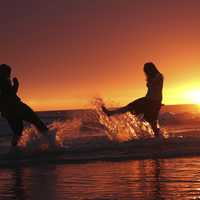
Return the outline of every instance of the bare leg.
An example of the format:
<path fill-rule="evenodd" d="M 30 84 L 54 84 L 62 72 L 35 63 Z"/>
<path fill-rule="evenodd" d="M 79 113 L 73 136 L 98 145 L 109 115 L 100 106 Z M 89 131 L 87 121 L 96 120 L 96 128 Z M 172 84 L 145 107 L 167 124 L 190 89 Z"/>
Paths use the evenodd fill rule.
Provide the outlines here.
<path fill-rule="evenodd" d="M 125 106 L 114 110 L 109 110 L 103 106 L 102 107 L 103 112 L 104 112 L 109 116 L 115 115 L 118 114 L 122 114 L 127 112 L 131 112 L 133 115 L 133 113 L 137 115 L 144 112 L 144 108 L 146 103 L 146 99 L 144 97 L 142 98 L 137 99 Z"/>
<path fill-rule="evenodd" d="M 102 106 L 102 108 L 103 112 L 107 114 L 109 116 L 120 114 L 122 114 L 128 112 L 129 110 L 128 106 L 122 107 L 118 109 L 112 110 L 111 111 L 106 108 L 107 107 Z"/>
<path fill-rule="evenodd" d="M 48 130 L 47 126 L 43 123 L 33 110 L 28 106 L 25 104 L 23 104 L 22 107 L 23 115 L 22 113 L 23 117 L 22 116 L 23 120 L 27 121 L 35 125 L 37 129 L 41 132 L 45 132 L 48 131 Z"/>
<path fill-rule="evenodd" d="M 159 128 L 157 120 L 156 121 L 150 122 L 149 122 L 154 132 L 155 137 L 160 137 L 161 136 L 160 132 L 160 128 Z"/>

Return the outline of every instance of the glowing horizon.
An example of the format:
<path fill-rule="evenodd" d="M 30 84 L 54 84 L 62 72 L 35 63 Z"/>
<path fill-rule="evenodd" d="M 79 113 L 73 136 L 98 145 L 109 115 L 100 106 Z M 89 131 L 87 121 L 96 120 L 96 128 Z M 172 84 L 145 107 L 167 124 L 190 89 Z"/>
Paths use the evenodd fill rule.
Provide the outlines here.
<path fill-rule="evenodd" d="M 89 97 L 81 100 L 77 98 L 73 99 L 66 99 L 60 100 L 58 99 L 56 100 L 41 99 L 33 100 L 24 98 L 27 100 L 25 102 L 27 103 L 35 109 L 39 111 L 46 110 L 53 110 L 74 109 L 84 109 L 91 108 L 93 107 L 91 103 L 91 102 L 95 97 L 94 95 L 94 97 Z M 176 89 L 169 89 L 170 92 L 173 96 L 166 98 L 164 98 L 163 103 L 163 104 L 168 105 L 183 105 L 187 104 L 198 105 L 200 106 L 200 90 L 195 90 L 197 89 L 185 91 L 183 91 L 179 93 L 178 94 Z M 114 106 L 120 106 L 125 105 L 139 97 L 141 96 L 133 96 L 129 95 L 121 97 L 119 96 L 121 95 L 112 96 L 106 95 L 104 96 L 97 96 L 96 97 L 104 98 L 103 99 L 107 105 Z"/>
<path fill-rule="evenodd" d="M 200 1 L 164 1 L 156 0 L 152 1 L 144 0 L 136 1 L 122 0 L 108 0 L 86 1 L 79 0 L 59 1 L 46 1 L 22 0 L 18 2 L 13 2 L 11 7 L 7 0 L 2 3 L 3 10 L 0 14 L 1 29 L 0 36 L 1 47 L 0 52 L 1 62 L 12 66 L 12 76 L 17 76 L 20 82 L 19 95 L 23 101 L 37 110 L 65 109 L 91 107 L 90 102 L 93 97 L 99 96 L 105 99 L 106 104 L 124 105 L 146 94 L 145 78 L 143 72 L 143 64 L 150 61 L 154 62 L 165 78 L 163 104 L 200 104 L 199 95 L 200 82 L 199 78 L 200 72 L 199 45 L 200 26 L 199 21 L 200 15 L 199 11 Z"/>

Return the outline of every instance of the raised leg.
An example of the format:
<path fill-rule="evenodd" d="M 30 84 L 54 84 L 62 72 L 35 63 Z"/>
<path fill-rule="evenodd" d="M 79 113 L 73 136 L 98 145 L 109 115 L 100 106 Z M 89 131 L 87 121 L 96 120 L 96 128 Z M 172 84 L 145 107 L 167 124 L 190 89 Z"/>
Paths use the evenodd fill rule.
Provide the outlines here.
<path fill-rule="evenodd" d="M 106 107 L 102 106 L 102 108 L 103 112 L 109 116 L 120 114 L 121 114 L 125 113 L 129 111 L 129 107 L 128 106 L 122 107 L 118 109 L 112 110 L 108 110 Z"/>
<path fill-rule="evenodd" d="M 144 97 L 137 99 L 134 101 L 123 107 L 113 110 L 109 110 L 103 106 L 102 105 L 102 110 L 109 116 L 115 115 L 118 114 L 122 114 L 127 112 L 131 112 L 133 114 L 138 115 L 142 113 L 144 113 L 146 105 L 146 98 Z"/>

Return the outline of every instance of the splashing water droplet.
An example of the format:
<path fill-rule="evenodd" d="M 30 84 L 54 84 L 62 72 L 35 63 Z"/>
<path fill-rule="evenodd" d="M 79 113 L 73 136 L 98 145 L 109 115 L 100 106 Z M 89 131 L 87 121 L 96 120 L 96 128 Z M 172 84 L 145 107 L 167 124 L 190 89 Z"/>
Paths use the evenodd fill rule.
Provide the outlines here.
<path fill-rule="evenodd" d="M 45 136 L 43 133 L 39 133 L 34 127 L 28 128 L 24 130 L 19 142 L 18 145 L 21 149 L 25 149 L 31 152 L 32 151 L 38 150 L 43 151 L 47 150 L 53 147 L 54 148 L 59 148 L 66 147 L 65 142 L 66 141 L 68 141 L 68 143 L 73 139 L 77 137 L 79 137 L 79 133 L 81 121 L 79 120 L 81 119 L 72 119 L 74 120 L 56 121 L 52 122 L 48 127 L 49 131 L 45 133 Z"/>
<path fill-rule="evenodd" d="M 145 121 L 140 117 L 135 116 L 130 113 L 129 112 L 124 114 L 112 116 L 113 117 L 108 117 L 102 110 L 101 106 L 105 104 L 101 98 L 95 98 L 92 103 L 95 107 L 98 114 L 100 123 L 105 126 L 107 130 L 106 132 L 108 137 L 112 140 L 118 141 L 121 142 L 133 140 L 135 139 L 148 138 L 154 137 L 154 133 L 151 127 L 148 122 Z"/>
<path fill-rule="evenodd" d="M 128 112 L 128 113 L 120 115 L 109 117 L 103 112 L 101 107 L 104 103 L 102 99 L 98 98 L 95 98 L 92 103 L 95 109 L 96 110 L 84 111 L 80 111 L 79 116 L 73 116 L 73 112 L 70 114 L 74 117 L 71 120 L 55 121 L 48 125 L 49 131 L 44 135 L 38 132 L 34 127 L 28 128 L 24 130 L 19 142 L 18 146 L 23 149 L 27 151 L 43 151 L 48 149 L 52 150 L 56 148 L 72 148 L 85 142 L 85 146 L 88 147 L 88 141 L 93 142 L 93 143 L 98 142 L 95 138 L 102 137 L 114 141 L 121 142 L 133 140 L 138 139 L 150 138 L 154 137 L 154 134 L 149 123 L 143 120 L 142 117 L 137 117 Z"/>

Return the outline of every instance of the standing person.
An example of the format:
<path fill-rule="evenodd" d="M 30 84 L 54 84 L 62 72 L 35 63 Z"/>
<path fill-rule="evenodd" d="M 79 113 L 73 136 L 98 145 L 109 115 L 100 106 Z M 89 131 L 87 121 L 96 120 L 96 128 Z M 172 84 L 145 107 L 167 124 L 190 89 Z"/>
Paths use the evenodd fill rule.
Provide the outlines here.
<path fill-rule="evenodd" d="M 162 103 L 162 98 L 163 80 L 163 76 L 158 70 L 154 64 L 150 62 L 144 64 L 144 72 L 146 76 L 146 80 L 147 92 L 146 96 L 138 99 L 128 104 L 128 105 L 115 110 L 109 110 L 103 106 L 102 105 L 102 110 L 109 116 L 111 116 L 117 114 L 121 114 L 126 112 L 130 112 L 133 114 L 137 115 L 142 114 L 144 115 L 144 119 L 150 124 L 154 132 L 155 136 L 160 136 L 160 132 L 158 126 L 158 117 L 159 113 Z"/>
<path fill-rule="evenodd" d="M 14 134 L 11 142 L 12 146 L 17 146 L 19 140 L 23 130 L 23 121 L 26 121 L 31 123 L 35 125 L 37 129 L 41 132 L 45 132 L 49 130 L 48 129 L 44 123 L 40 120 L 36 114 L 29 106 L 22 102 L 18 96 L 17 97 L 17 92 L 19 87 L 19 83 L 17 78 L 13 78 L 11 81 L 11 67 L 5 64 L 1 64 L 0 67 L 0 110 L 3 117 L 7 119 L 8 123 L 12 130 Z"/>

